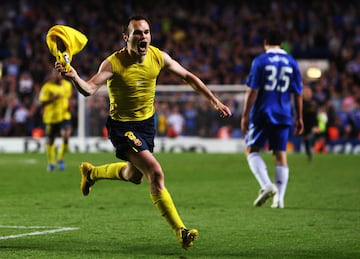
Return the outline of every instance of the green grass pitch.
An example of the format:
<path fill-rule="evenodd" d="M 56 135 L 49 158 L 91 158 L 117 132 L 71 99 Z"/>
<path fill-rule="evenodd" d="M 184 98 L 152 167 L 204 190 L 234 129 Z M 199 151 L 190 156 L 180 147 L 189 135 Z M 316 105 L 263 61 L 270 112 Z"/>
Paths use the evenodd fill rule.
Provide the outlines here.
<path fill-rule="evenodd" d="M 187 228 L 197 228 L 201 235 L 190 250 L 183 250 L 167 224 L 151 203 L 147 180 L 140 185 L 119 181 L 98 181 L 87 198 L 82 196 L 79 187 L 80 176 L 78 166 L 81 161 L 89 161 L 96 165 L 117 161 L 112 153 L 82 154 L 72 153 L 66 155 L 66 172 L 46 172 L 45 154 L 0 154 L 0 258 L 360 258 L 360 157 L 355 155 L 317 155 L 310 164 L 303 154 L 289 154 L 290 176 L 284 209 L 270 209 L 270 200 L 260 208 L 251 207 L 257 195 L 258 185 L 249 170 L 243 154 L 223 154 L 155 153 L 165 172 L 166 185 Z M 272 178 L 273 174 L 272 156 L 265 154 L 265 158 Z"/>

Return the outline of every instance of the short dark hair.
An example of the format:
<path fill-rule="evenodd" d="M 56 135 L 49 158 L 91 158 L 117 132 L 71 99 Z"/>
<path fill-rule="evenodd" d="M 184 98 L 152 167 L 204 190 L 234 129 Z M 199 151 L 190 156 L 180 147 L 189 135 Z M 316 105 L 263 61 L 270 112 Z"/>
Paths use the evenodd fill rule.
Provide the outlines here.
<path fill-rule="evenodd" d="M 270 45 L 281 45 L 284 40 L 284 37 L 281 31 L 277 29 L 269 29 L 265 34 L 264 40 Z"/>
<path fill-rule="evenodd" d="M 131 21 L 136 20 L 134 21 L 144 20 L 148 23 L 150 28 L 151 28 L 151 24 L 149 20 L 149 19 L 142 15 L 134 15 L 130 17 L 129 17 L 125 25 L 124 24 L 123 33 L 127 35 L 128 35 L 129 31 L 128 32 L 128 27 Z"/>

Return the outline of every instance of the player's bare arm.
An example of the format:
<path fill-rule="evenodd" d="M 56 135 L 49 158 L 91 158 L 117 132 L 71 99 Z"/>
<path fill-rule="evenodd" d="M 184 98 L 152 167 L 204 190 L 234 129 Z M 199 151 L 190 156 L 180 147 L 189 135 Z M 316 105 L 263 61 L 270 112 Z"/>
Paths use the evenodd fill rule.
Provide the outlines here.
<path fill-rule="evenodd" d="M 92 76 L 90 80 L 86 81 L 81 78 L 72 66 L 68 73 L 64 73 L 65 69 L 61 63 L 57 62 L 55 63 L 55 67 L 57 71 L 63 74 L 63 76 L 69 79 L 80 93 L 85 96 L 89 96 L 95 94 L 99 88 L 105 85 L 107 80 L 113 75 L 112 70 L 111 64 L 105 59 L 100 66 L 98 72 Z"/>
<path fill-rule="evenodd" d="M 241 130 L 245 133 L 247 132 L 249 124 L 249 117 L 251 108 L 253 105 L 257 96 L 257 90 L 251 89 L 249 88 L 246 93 L 245 101 L 244 102 L 244 106 L 242 114 L 241 125 Z"/>
<path fill-rule="evenodd" d="M 201 79 L 196 76 L 192 73 L 187 70 L 175 60 L 170 57 L 166 52 L 162 52 L 163 54 L 165 65 L 165 69 L 166 69 L 179 77 L 192 87 L 195 91 L 201 94 L 207 98 L 212 104 L 216 110 L 220 112 L 221 117 L 227 117 L 231 116 L 231 112 L 229 108 L 220 101 L 201 80 Z"/>
<path fill-rule="evenodd" d="M 297 116 L 295 124 L 295 135 L 300 135 L 302 134 L 304 130 L 303 117 L 303 98 L 302 94 L 298 94 L 296 95 L 295 96 L 295 102 L 296 116 Z"/>

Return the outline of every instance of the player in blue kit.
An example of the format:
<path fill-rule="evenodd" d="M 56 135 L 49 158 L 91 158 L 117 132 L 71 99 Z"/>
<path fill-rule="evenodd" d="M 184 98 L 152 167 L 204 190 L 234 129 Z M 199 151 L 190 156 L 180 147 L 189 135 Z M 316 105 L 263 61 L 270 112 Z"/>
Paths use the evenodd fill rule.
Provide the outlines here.
<path fill-rule="evenodd" d="M 262 206 L 269 198 L 274 197 L 271 208 L 284 208 L 284 198 L 288 181 L 289 172 L 286 149 L 289 135 L 293 124 L 292 111 L 292 104 L 294 103 L 296 115 L 295 126 L 295 135 L 301 134 L 303 130 L 302 107 L 302 91 L 303 87 L 301 75 L 298 65 L 295 59 L 284 51 L 281 47 L 283 41 L 283 37 L 280 31 L 274 30 L 270 30 L 264 38 L 264 43 L 265 53 L 260 54 L 253 60 L 248 78 L 246 83 L 248 87 L 245 99 L 241 122 L 241 129 L 245 134 L 246 152 L 245 152 L 250 169 L 258 182 L 261 188 L 258 196 L 254 202 L 254 206 Z M 270 179 L 266 165 L 259 153 L 266 143 L 272 151 L 275 161 L 275 165 L 274 184 Z"/>

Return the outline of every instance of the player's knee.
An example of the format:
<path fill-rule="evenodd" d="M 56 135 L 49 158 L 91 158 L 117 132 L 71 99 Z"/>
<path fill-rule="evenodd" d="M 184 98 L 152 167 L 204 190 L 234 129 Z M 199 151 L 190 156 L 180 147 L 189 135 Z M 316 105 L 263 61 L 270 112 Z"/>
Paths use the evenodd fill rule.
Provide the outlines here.
<path fill-rule="evenodd" d="M 125 165 L 121 170 L 119 174 L 122 180 L 129 181 L 135 184 L 139 184 L 142 182 L 143 174 L 137 169 L 136 168 L 129 165 Z"/>

